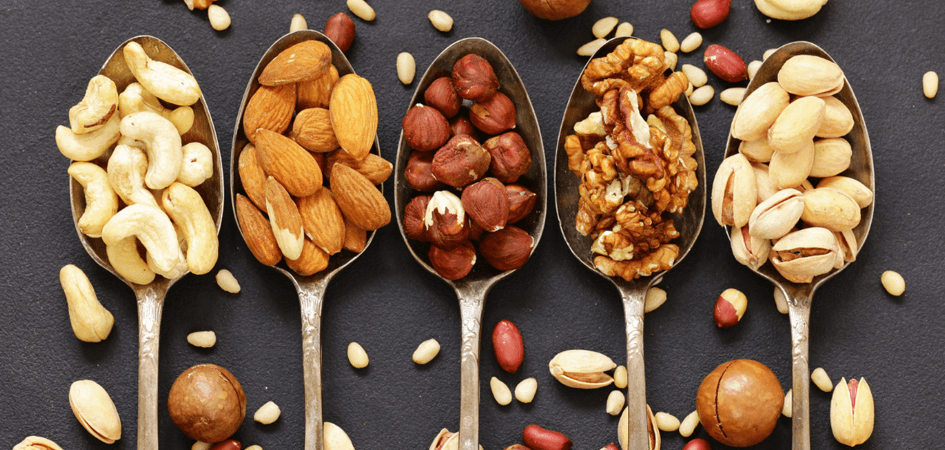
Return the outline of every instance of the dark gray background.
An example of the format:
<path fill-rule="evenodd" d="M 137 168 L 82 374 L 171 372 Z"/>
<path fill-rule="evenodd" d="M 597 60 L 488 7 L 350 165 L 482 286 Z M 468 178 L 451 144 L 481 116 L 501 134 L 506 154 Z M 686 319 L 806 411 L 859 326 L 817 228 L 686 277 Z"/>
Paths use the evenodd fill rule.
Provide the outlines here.
<path fill-rule="evenodd" d="M 347 9 L 342 1 L 304 2 L 221 1 L 234 21 L 229 31 L 215 32 L 202 11 L 189 12 L 181 0 L 69 2 L 6 0 L 0 8 L 0 128 L 3 132 L 0 258 L 0 447 L 10 448 L 29 434 L 49 437 L 67 449 L 136 448 L 137 318 L 132 290 L 92 262 L 79 242 L 71 221 L 65 158 L 55 149 L 54 132 L 109 54 L 123 41 L 138 34 L 153 34 L 175 48 L 196 75 L 213 116 L 226 168 L 235 117 L 248 78 L 262 53 L 288 30 L 291 14 L 302 13 L 318 31 L 330 15 Z M 840 62 L 862 106 L 875 154 L 877 207 L 871 234 L 856 263 L 818 290 L 812 311 L 811 368 L 823 366 L 833 379 L 865 376 L 873 389 L 876 409 L 875 431 L 863 448 L 932 448 L 940 442 L 936 418 L 943 417 L 943 263 L 942 144 L 945 140 L 942 99 L 928 100 L 921 95 L 921 75 L 929 69 L 945 74 L 941 31 L 945 26 L 945 3 L 938 1 L 831 0 L 816 17 L 798 22 L 769 21 L 747 0 L 735 0 L 728 21 L 704 33 L 705 45 L 679 62 L 700 64 L 702 50 L 710 43 L 724 44 L 750 61 L 769 49 L 794 40 L 811 40 Z M 327 292 L 322 323 L 325 418 L 344 428 L 358 449 L 425 449 L 442 426 L 456 431 L 459 405 L 459 316 L 454 291 L 412 260 L 394 224 L 381 230 L 365 254 L 333 280 Z M 623 364 L 625 352 L 623 314 L 616 288 L 573 258 L 563 240 L 551 202 L 545 233 L 531 261 L 489 293 L 483 323 L 480 437 L 485 449 L 496 450 L 520 442 L 522 429 L 530 422 L 568 434 L 577 449 L 598 449 L 616 439 L 616 419 L 603 412 L 608 390 L 584 391 L 563 387 L 548 374 L 547 363 L 558 352 L 575 347 L 601 351 Z M 552 173 L 556 137 L 567 97 L 586 60 L 575 55 L 597 18 L 614 15 L 635 25 L 634 36 L 657 41 L 660 28 L 670 28 L 680 40 L 695 29 L 687 16 L 692 1 L 594 1 L 581 16 L 553 23 L 532 17 L 515 0 L 410 2 L 373 1 L 378 18 L 369 24 L 356 18 L 357 38 L 347 54 L 357 72 L 373 82 L 380 112 L 379 137 L 383 156 L 393 160 L 402 116 L 415 86 L 400 85 L 394 69 L 397 52 L 412 52 L 420 74 L 444 47 L 462 37 L 481 36 L 497 44 L 518 69 L 533 101 L 544 136 L 546 160 Z M 193 364 L 212 362 L 228 368 L 241 380 L 248 399 L 247 416 L 271 399 L 284 411 L 276 425 L 262 426 L 247 418 L 235 438 L 267 448 L 302 448 L 303 402 L 300 325 L 296 295 L 287 278 L 257 263 L 241 240 L 227 204 L 218 267 L 232 270 L 244 289 L 238 296 L 220 291 L 212 276 L 187 276 L 170 291 L 165 305 L 160 354 L 160 439 L 164 448 L 183 449 L 192 445 L 166 415 L 166 396 L 175 377 Z M 770 366 L 787 389 L 791 383 L 788 318 L 775 311 L 771 285 L 733 260 L 723 230 L 709 219 L 691 255 L 662 282 L 670 300 L 645 318 L 648 401 L 655 411 L 668 411 L 681 419 L 694 409 L 696 388 L 707 373 L 728 359 L 751 358 Z M 116 323 L 109 339 L 88 345 L 74 338 L 57 274 L 60 267 L 71 262 L 85 270 Z M 98 381 L 111 395 L 123 420 L 122 440 L 109 448 L 83 430 L 68 408 L 69 384 L 85 377 Z M 716 99 L 697 110 L 710 180 L 719 164 L 734 109 Z M 516 322 L 524 335 L 527 358 L 516 376 L 500 371 L 488 335 L 502 318 Z M 749 298 L 749 309 L 738 327 L 718 331 L 710 316 L 716 296 L 727 287 L 741 288 Z M 526 377 L 537 377 L 540 389 L 532 405 L 497 406 L 487 386 L 493 375 L 513 386 Z M 829 431 L 829 395 L 811 388 L 812 448 L 841 448 Z M 443 349 L 434 362 L 420 368 L 409 359 L 418 343 L 436 337 Z M 895 299 L 884 292 L 878 278 L 887 268 L 901 272 L 907 281 L 906 295 Z M 773 434 L 757 448 L 790 449 L 790 420 L 782 418 Z M 360 342 L 372 358 L 368 369 L 354 370 L 344 354 L 350 341 Z M 452 33 L 433 30 L 425 15 L 433 8 L 446 10 L 456 20 Z M 187 345 L 187 333 L 214 329 L 219 343 L 208 351 Z M 679 449 L 686 442 L 676 433 L 664 433 L 663 449 Z M 716 92 L 729 86 L 710 74 Z M 385 194 L 392 200 L 391 180 Z"/>

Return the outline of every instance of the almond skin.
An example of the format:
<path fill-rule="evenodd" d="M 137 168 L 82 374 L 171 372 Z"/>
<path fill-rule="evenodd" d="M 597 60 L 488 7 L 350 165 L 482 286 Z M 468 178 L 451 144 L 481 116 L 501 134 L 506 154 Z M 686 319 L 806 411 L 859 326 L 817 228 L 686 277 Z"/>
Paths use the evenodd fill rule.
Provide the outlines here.
<path fill-rule="evenodd" d="M 381 192 L 362 175 L 355 170 L 344 165 L 339 164 L 332 167 L 330 181 L 336 203 L 346 218 L 356 226 L 365 230 L 375 230 L 389 223 L 391 218 L 389 205 Z"/>
<path fill-rule="evenodd" d="M 358 161 L 341 148 L 337 150 L 327 154 L 326 167 L 329 179 L 330 178 L 331 168 L 336 164 L 342 164 L 352 168 L 362 175 L 375 185 L 382 184 L 392 173 L 393 167 L 390 162 L 375 154 L 370 154 L 362 160 Z"/>
<path fill-rule="evenodd" d="M 266 205 L 270 223 L 277 243 L 284 256 L 288 259 L 298 259 L 301 254 L 304 241 L 304 236 L 302 219 L 297 206 L 283 186 L 271 176 L 266 180 Z"/>
<path fill-rule="evenodd" d="M 358 227 L 352 223 L 347 219 L 345 219 L 345 238 L 343 248 L 346 250 L 356 253 L 363 251 L 367 244 L 366 230 Z"/>
<path fill-rule="evenodd" d="M 376 98 L 371 83 L 365 79 L 354 74 L 348 74 L 340 78 L 332 90 L 329 109 L 332 126 L 339 144 L 343 148 L 356 159 L 360 160 L 365 158 L 370 151 L 375 141 L 378 121 L 378 114 Z"/>
<path fill-rule="evenodd" d="M 257 260 L 267 266 L 272 266 L 278 263 L 283 257 L 276 241 L 269 222 L 263 214 L 253 204 L 247 197 L 237 193 L 237 216 L 240 227 L 248 247 Z"/>
<path fill-rule="evenodd" d="M 308 197 L 299 198 L 297 202 L 302 221 L 304 231 L 309 240 L 320 249 L 330 255 L 340 252 L 343 247 L 344 239 L 344 218 L 329 189 L 325 188 Z"/>
<path fill-rule="evenodd" d="M 296 102 L 296 84 L 291 84 L 282 86 L 260 86 L 252 96 L 246 107 L 243 118 L 243 127 L 245 135 L 250 142 L 255 142 L 257 129 L 263 128 L 279 133 L 285 132 L 292 120 Z"/>
<path fill-rule="evenodd" d="M 297 98 L 296 105 L 298 109 L 305 109 L 317 107 L 327 109 L 329 105 L 331 90 L 339 78 L 339 74 L 336 68 L 332 65 L 327 73 L 318 79 L 301 82 L 297 83 Z"/>
<path fill-rule="evenodd" d="M 331 50 L 327 45 L 316 40 L 307 40 L 294 45 L 279 53 L 263 70 L 258 79 L 260 84 L 268 86 L 285 85 L 303 81 L 318 79 L 328 72 L 331 65 Z"/>
<path fill-rule="evenodd" d="M 506 320 L 501 320 L 495 327 L 492 334 L 492 341 L 497 361 L 502 369 L 513 374 L 517 372 L 524 359 L 524 346 L 522 336 L 516 325 L 510 321 Z"/>
<path fill-rule="evenodd" d="M 273 177 L 283 185 L 290 194 L 297 197 L 303 197 L 314 194 L 322 185 L 322 176 L 320 167 L 312 155 L 293 140 L 272 131 L 261 129 L 258 134 L 256 148 L 258 161 L 265 172 Z"/>
<path fill-rule="evenodd" d="M 329 255 L 315 245 L 311 240 L 305 238 L 301 254 L 298 259 L 292 260 L 287 258 L 286 263 L 293 271 L 302 276 L 309 276 L 319 272 L 327 268 L 329 261 Z"/>
<path fill-rule="evenodd" d="M 251 144 L 247 144 L 240 154 L 238 164 L 238 169 L 240 180 L 246 194 L 259 210 L 265 208 L 265 183 L 267 175 L 258 162 L 256 148 Z"/>
<path fill-rule="evenodd" d="M 309 151 L 319 153 L 328 152 L 338 148 L 338 142 L 334 134 L 331 123 L 329 111 L 323 108 L 311 108 L 300 111 L 297 115 L 292 127 L 292 138 L 304 148 Z"/>

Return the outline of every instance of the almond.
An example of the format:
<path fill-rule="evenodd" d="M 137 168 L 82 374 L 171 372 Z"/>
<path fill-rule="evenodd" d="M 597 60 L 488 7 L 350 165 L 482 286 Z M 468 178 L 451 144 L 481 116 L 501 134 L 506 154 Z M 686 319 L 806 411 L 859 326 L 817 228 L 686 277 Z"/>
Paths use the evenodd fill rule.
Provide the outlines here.
<path fill-rule="evenodd" d="M 326 166 L 327 170 L 327 175 L 330 179 L 331 167 L 336 163 L 345 165 L 354 169 L 375 185 L 382 184 L 391 175 L 393 168 L 390 162 L 375 154 L 370 154 L 364 159 L 360 161 L 356 160 L 344 150 L 340 149 L 327 154 Z"/>
<path fill-rule="evenodd" d="M 280 133 L 286 132 L 295 110 L 296 98 L 296 84 L 281 86 L 260 86 L 252 96 L 246 107 L 243 118 L 243 127 L 245 135 L 250 142 L 255 142 L 256 130 L 261 128 Z"/>
<path fill-rule="evenodd" d="M 300 111 L 297 115 L 293 124 L 291 137 L 308 151 L 321 153 L 333 150 L 338 147 L 338 142 L 334 134 L 328 110 L 323 108 L 311 108 Z"/>
<path fill-rule="evenodd" d="M 256 259 L 265 265 L 271 266 L 276 264 L 283 258 L 268 220 L 253 204 L 247 197 L 237 193 L 236 200 L 237 216 L 241 230 L 248 247 Z"/>
<path fill-rule="evenodd" d="M 298 208 L 284 187 L 271 175 L 266 182 L 266 206 L 272 231 L 279 248 L 287 259 L 298 259 L 301 254 L 304 241 L 302 219 Z"/>
<path fill-rule="evenodd" d="M 372 87 L 369 81 L 354 74 L 348 74 L 340 78 L 332 90 L 329 106 L 331 122 L 336 137 L 341 147 L 358 160 L 364 159 L 370 151 L 375 141 L 378 121 L 378 114 L 376 98 Z"/>
<path fill-rule="evenodd" d="M 298 199 L 298 206 L 302 219 L 303 228 L 307 237 L 319 248 L 328 254 L 332 255 L 341 251 L 344 241 L 344 218 L 329 189 L 325 188 L 318 191 L 312 195 Z"/>
<path fill-rule="evenodd" d="M 366 230 L 358 227 L 346 219 L 345 222 L 345 238 L 343 248 L 346 250 L 356 253 L 363 251 L 367 244 Z"/>
<path fill-rule="evenodd" d="M 309 240 L 305 238 L 301 254 L 298 259 L 292 260 L 287 258 L 286 262 L 290 269 L 302 276 L 308 276 L 319 272 L 327 268 L 329 260 L 329 255 L 319 248 Z"/>
<path fill-rule="evenodd" d="M 314 194 L 322 185 L 322 176 L 320 167 L 312 155 L 293 140 L 272 131 L 262 129 L 258 132 L 256 146 L 258 162 L 266 173 L 274 177 L 294 196 L 303 197 Z"/>
<path fill-rule="evenodd" d="M 344 165 L 339 164 L 334 166 L 331 171 L 330 183 L 337 204 L 343 213 L 346 219 L 358 227 L 367 230 L 375 230 L 389 223 L 391 217 L 389 205 L 381 192 L 366 178 L 355 170 Z"/>
<path fill-rule="evenodd" d="M 258 80 L 261 85 L 271 86 L 292 84 L 297 82 L 318 79 L 328 72 L 331 65 L 331 49 L 325 44 L 315 40 L 307 40 L 294 45 L 279 53 L 263 70 Z"/>
<path fill-rule="evenodd" d="M 259 210 L 265 208 L 265 183 L 267 176 L 257 160 L 257 152 L 254 145 L 250 143 L 246 145 L 240 154 L 238 164 L 238 169 L 240 180 L 246 194 Z"/>
<path fill-rule="evenodd" d="M 332 88 L 339 78 L 339 74 L 336 68 L 332 65 L 327 73 L 318 79 L 301 82 L 297 84 L 297 99 L 296 106 L 300 109 L 306 109 L 315 107 L 328 108 L 331 91 Z"/>

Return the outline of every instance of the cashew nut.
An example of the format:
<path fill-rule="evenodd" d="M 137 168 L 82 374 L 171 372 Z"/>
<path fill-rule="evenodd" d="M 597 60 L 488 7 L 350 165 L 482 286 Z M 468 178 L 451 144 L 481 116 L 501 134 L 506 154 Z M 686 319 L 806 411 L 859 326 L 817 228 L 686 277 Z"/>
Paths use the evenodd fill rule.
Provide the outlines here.
<path fill-rule="evenodd" d="M 144 285 L 151 283 L 155 277 L 155 273 L 149 268 L 147 263 L 140 255 L 138 249 L 136 237 L 130 236 L 120 241 L 114 245 L 106 245 L 106 251 L 109 262 L 118 274 L 133 283 Z"/>
<path fill-rule="evenodd" d="M 126 136 L 121 136 L 117 142 L 118 145 L 124 145 L 132 147 L 137 148 L 143 151 L 147 148 L 144 143 L 131 138 Z"/>
<path fill-rule="evenodd" d="M 157 274 L 169 279 L 174 279 L 179 278 L 186 274 L 188 268 L 186 260 L 182 252 L 180 259 L 176 261 L 174 265 L 170 270 L 164 271 L 156 265 L 156 263 L 150 254 L 146 255 L 148 267 Z"/>
<path fill-rule="evenodd" d="M 90 80 L 84 98 L 76 105 L 70 108 L 69 114 L 71 130 L 76 134 L 84 134 L 100 128 L 105 125 L 118 108 L 118 95 L 115 83 L 107 77 L 102 75 L 97 75 Z"/>
<path fill-rule="evenodd" d="M 169 217 L 162 210 L 140 204 L 126 206 L 120 211 L 105 225 L 101 236 L 106 245 L 112 246 L 117 245 L 124 239 L 134 236 L 146 247 L 149 266 L 156 274 L 175 274 L 184 258 L 180 248 L 174 226 Z"/>
<path fill-rule="evenodd" d="M 756 7 L 765 15 L 774 19 L 787 20 L 801 20 L 811 17 L 820 11 L 823 5 L 827 3 L 827 0 L 755 0 Z"/>
<path fill-rule="evenodd" d="M 142 141 L 145 145 L 149 164 L 145 180 L 147 186 L 152 189 L 160 189 L 168 186 L 177 179 L 181 169 L 182 157 L 181 137 L 172 123 L 157 113 L 143 111 L 128 115 L 121 119 L 120 126 L 121 134 L 135 140 Z"/>
<path fill-rule="evenodd" d="M 159 98 L 173 104 L 183 106 L 195 104 L 200 97 L 201 93 L 199 85 L 193 76 L 182 70 L 163 62 L 152 60 L 138 42 L 130 42 L 123 48 L 123 54 L 127 65 L 138 81 L 145 89 Z"/>
<path fill-rule="evenodd" d="M 159 208 L 158 204 L 153 194 L 144 187 L 145 174 L 148 167 L 148 161 L 144 151 L 140 148 L 119 144 L 113 151 L 108 161 L 107 169 L 108 181 L 117 194 L 127 205 L 142 204 Z"/>
<path fill-rule="evenodd" d="M 188 269 L 193 273 L 198 275 L 207 273 L 211 270 L 217 261 L 219 244 L 214 221 L 204 201 L 195 190 L 181 183 L 173 183 L 164 192 L 162 196 L 162 204 L 167 213 L 179 228 L 186 242 L 187 248 L 186 256 Z"/>
<path fill-rule="evenodd" d="M 67 173 L 83 186 L 85 197 L 85 209 L 78 221 L 79 231 L 91 237 L 100 237 L 104 226 L 116 213 L 118 209 L 118 197 L 110 185 L 106 171 L 95 164 L 87 162 L 75 162 L 70 165 Z"/>
<path fill-rule="evenodd" d="M 196 187 L 212 176 L 214 167 L 214 159 L 211 150 L 204 144 L 197 142 L 193 142 L 187 144 L 182 147 L 183 161 L 177 181 L 191 187 Z"/>
<path fill-rule="evenodd" d="M 113 315 L 100 304 L 89 280 L 82 270 L 72 264 L 62 267 L 59 276 L 61 285 L 67 300 L 71 325 L 77 338 L 85 342 L 99 342 L 107 338 L 112 328 L 114 321 Z"/>
<path fill-rule="evenodd" d="M 75 161 L 90 161 L 104 154 L 109 147 L 119 139 L 120 120 L 117 114 L 113 114 L 104 126 L 94 131 L 80 135 L 74 133 L 69 127 L 58 126 L 56 132 L 56 143 L 61 153 L 68 158 Z"/>
<path fill-rule="evenodd" d="M 118 97 L 118 105 L 120 116 L 121 117 L 137 112 L 148 111 L 159 114 L 166 118 L 174 124 L 177 129 L 179 134 L 183 135 L 192 128 L 194 120 L 194 114 L 193 109 L 189 106 L 181 106 L 175 109 L 165 108 L 156 96 L 148 91 L 140 83 L 130 83 Z"/>

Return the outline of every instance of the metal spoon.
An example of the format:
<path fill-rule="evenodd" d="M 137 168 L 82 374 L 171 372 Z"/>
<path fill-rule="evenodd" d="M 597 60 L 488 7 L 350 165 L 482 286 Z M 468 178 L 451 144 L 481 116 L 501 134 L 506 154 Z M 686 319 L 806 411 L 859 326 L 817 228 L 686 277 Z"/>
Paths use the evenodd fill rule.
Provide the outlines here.
<path fill-rule="evenodd" d="M 547 181 L 543 144 L 537 119 L 531 101 L 517 72 L 504 53 L 489 41 L 481 38 L 466 38 L 453 43 L 441 52 L 425 72 L 408 107 L 422 102 L 425 90 L 436 79 L 451 74 L 454 63 L 467 54 L 474 53 L 488 60 L 498 77 L 501 92 L 507 95 L 516 106 L 516 131 L 521 135 L 531 152 L 532 164 L 528 172 L 517 181 L 537 194 L 536 206 L 530 216 L 515 224 L 534 238 L 533 252 L 540 239 L 545 222 Z M 479 361 L 482 313 L 486 295 L 494 284 L 514 271 L 498 271 L 481 259 L 466 277 L 455 281 L 445 280 L 456 290 L 459 301 L 462 326 L 460 423 L 459 428 L 459 449 L 464 450 L 478 450 L 479 388 Z M 424 268 L 435 275 L 440 276 L 427 261 L 428 244 L 408 239 L 403 229 L 403 216 L 406 205 L 417 192 L 406 181 L 404 173 L 411 150 L 401 132 L 395 169 L 395 208 L 401 233 L 412 255 Z"/>
<path fill-rule="evenodd" d="M 849 261 L 840 268 L 814 278 L 812 283 L 804 284 L 793 283 L 783 278 L 769 262 L 754 271 L 770 281 L 784 293 L 788 303 L 792 342 L 793 400 L 792 409 L 793 450 L 810 450 L 809 406 L 810 376 L 808 360 L 810 307 L 814 292 L 824 283 L 848 266 Z M 841 91 L 834 95 L 853 113 L 854 127 L 845 138 L 850 142 L 853 154 L 850 167 L 842 174 L 856 179 L 868 187 L 874 194 L 874 201 L 862 211 L 860 224 L 853 230 L 860 249 L 865 242 L 872 222 L 875 200 L 874 171 L 870 142 L 860 108 L 848 81 L 844 76 L 844 85 Z M 767 82 L 776 81 L 778 72 L 788 59 L 797 55 L 813 55 L 834 61 L 823 49 L 810 42 L 794 42 L 782 46 L 766 59 L 747 87 L 746 96 Z M 725 157 L 737 153 L 740 141 L 729 135 Z M 726 227 L 727 234 L 731 240 L 730 227 Z"/>
<path fill-rule="evenodd" d="M 363 249 L 361 253 L 346 251 L 330 256 L 327 269 L 310 276 L 300 276 L 286 266 L 284 261 L 273 267 L 291 280 L 299 295 L 302 323 L 303 377 L 305 393 L 305 450 L 323 450 L 323 427 L 321 381 L 321 361 L 320 324 L 322 307 L 325 291 L 330 280 L 342 269 L 363 254 Z M 259 86 L 257 79 L 267 64 L 286 48 L 304 41 L 317 40 L 329 46 L 332 52 L 332 62 L 341 77 L 355 71 L 341 50 L 322 33 L 311 30 L 301 30 L 286 35 L 275 42 L 264 54 L 257 65 L 246 87 L 234 128 L 230 170 L 230 200 L 235 206 L 235 195 L 244 192 L 238 169 L 239 154 L 249 142 L 243 130 L 243 116 L 250 98 Z M 380 155 L 379 144 L 376 137 L 371 152 Z M 373 231 L 368 233 L 365 251 L 375 235 Z M 246 240 L 237 218 L 236 222 L 241 235 Z"/>
<path fill-rule="evenodd" d="M 100 239 L 88 237 L 78 230 L 78 220 L 86 208 L 82 185 L 70 178 L 70 195 L 76 230 L 83 245 L 94 261 L 130 286 L 134 291 L 137 300 L 139 321 L 139 368 L 137 445 L 139 449 L 158 449 L 158 354 L 161 315 L 167 290 L 181 278 L 169 279 L 158 276 L 147 286 L 132 283 L 117 273 L 109 263 L 104 242 Z M 216 134 L 205 100 L 202 95 L 196 104 L 191 105 L 195 115 L 193 127 L 181 138 L 183 142 L 202 142 L 215 154 L 213 176 L 195 188 L 207 205 L 219 233 L 223 212 L 224 194 L 222 161 Z M 161 40 L 152 36 L 136 36 L 122 43 L 110 56 L 99 72 L 114 81 L 119 92 L 136 80 L 126 64 L 122 51 L 126 44 L 133 41 L 139 43 L 152 59 L 164 62 L 191 73 L 177 53 Z M 92 162 L 105 168 L 109 153 Z"/>
<path fill-rule="evenodd" d="M 627 449 L 649 450 L 643 347 L 643 327 L 644 303 L 646 292 L 663 277 L 664 272 L 648 277 L 642 277 L 629 282 L 617 277 L 607 277 L 620 291 L 626 318 L 628 387 L 627 403 L 629 420 L 629 436 Z M 578 209 L 580 179 L 568 169 L 568 161 L 564 146 L 566 136 L 573 133 L 573 125 L 599 109 L 595 102 L 595 95 L 583 88 L 579 76 L 571 95 L 562 122 L 558 138 L 555 171 L 555 192 L 558 215 L 562 232 L 568 245 L 575 257 L 594 272 L 599 273 L 593 262 L 592 239 L 582 235 L 575 229 L 575 220 Z M 705 214 L 706 193 L 705 162 L 700 134 L 693 110 L 686 96 L 682 95 L 673 105 L 674 109 L 689 122 L 697 151 L 693 156 L 698 163 L 697 175 L 699 186 L 690 194 L 688 204 L 682 215 L 673 215 L 673 221 L 681 236 L 673 243 L 679 246 L 680 252 L 674 263 L 674 267 L 680 263 L 690 251 L 701 230 Z M 612 51 L 627 38 L 620 37 L 609 40 L 591 58 L 601 57 Z"/>

